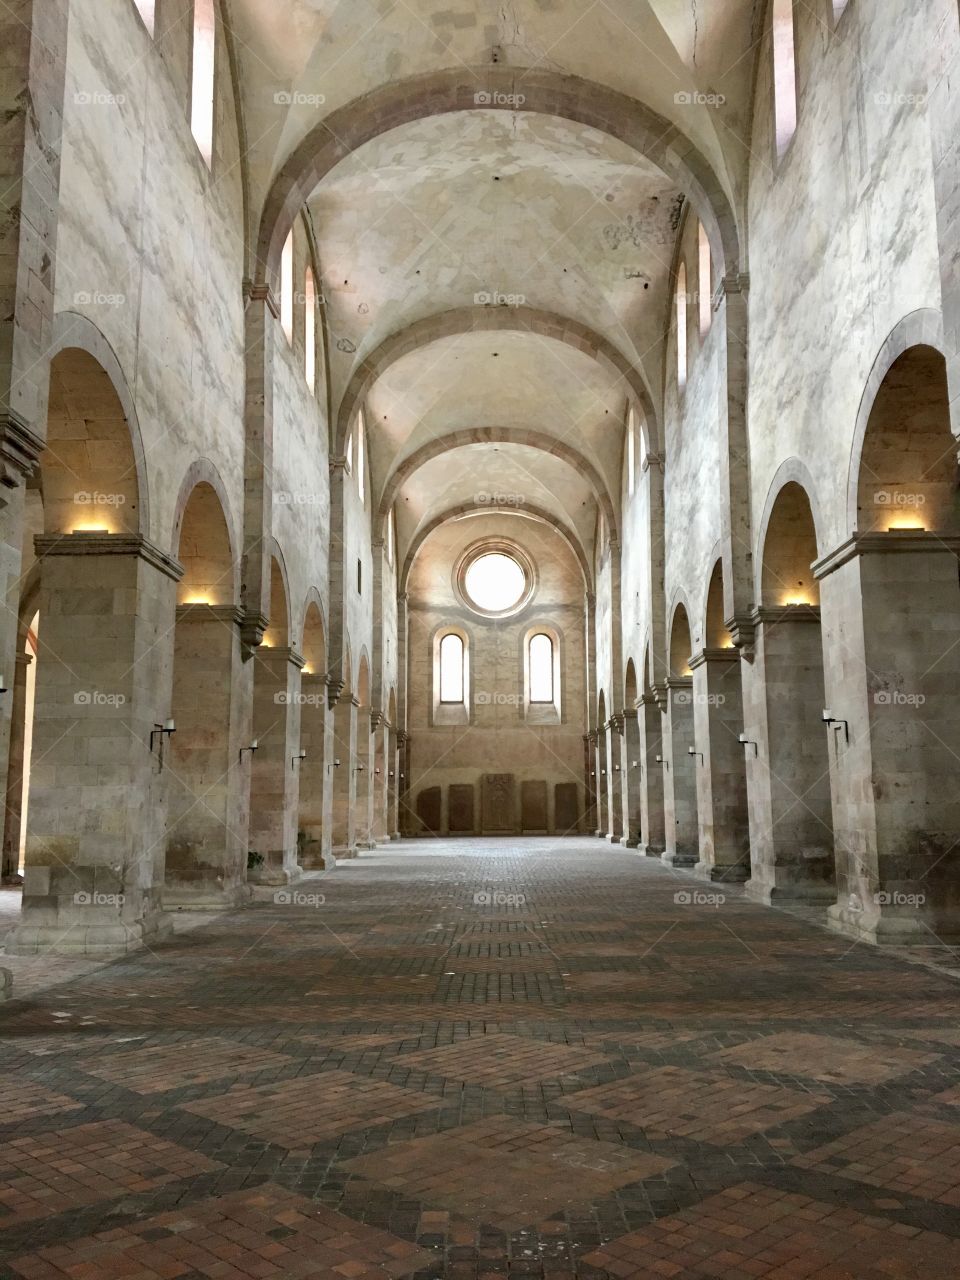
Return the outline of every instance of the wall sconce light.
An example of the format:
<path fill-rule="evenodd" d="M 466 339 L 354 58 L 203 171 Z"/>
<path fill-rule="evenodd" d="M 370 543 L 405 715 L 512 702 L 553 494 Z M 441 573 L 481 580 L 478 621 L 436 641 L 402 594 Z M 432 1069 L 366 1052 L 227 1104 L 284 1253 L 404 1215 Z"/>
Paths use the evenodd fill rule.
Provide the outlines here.
<path fill-rule="evenodd" d="M 395 773 L 394 769 L 389 771 L 389 775 L 390 779 L 395 777 Z"/>
<path fill-rule="evenodd" d="M 842 725 L 844 729 L 846 742 L 849 742 L 849 727 L 847 721 L 834 716 L 831 710 L 825 708 L 822 713 L 822 718 L 825 724 L 831 728 Z"/>
<path fill-rule="evenodd" d="M 399 774 L 401 780 L 404 780 L 405 778 L 405 774 L 401 772 L 400 775 Z"/>
<path fill-rule="evenodd" d="M 259 748 L 259 740 L 255 738 L 249 746 L 240 749 L 239 755 L 241 763 L 244 753 L 248 752 L 252 754 L 256 753 Z"/>
<path fill-rule="evenodd" d="M 377 776 L 381 776 L 382 771 L 380 767 L 376 767 L 374 771 L 376 777 Z"/>
<path fill-rule="evenodd" d="M 601 776 L 606 776 L 606 769 L 601 769 L 600 772 Z"/>
<path fill-rule="evenodd" d="M 301 762 L 307 758 L 307 754 L 306 751 L 302 751 L 296 755 L 292 757 L 292 767 L 296 767 L 297 763 Z"/>
<path fill-rule="evenodd" d="M 631 762 L 631 768 L 636 769 L 640 767 L 640 762 L 636 760 Z"/>
<path fill-rule="evenodd" d="M 702 767 L 704 760 L 703 753 L 697 752 L 693 746 L 688 746 L 687 756 L 699 758 Z"/>
<path fill-rule="evenodd" d="M 753 745 L 755 749 L 755 755 L 758 756 L 759 752 L 757 743 L 747 738 L 745 731 L 739 735 L 739 740 L 742 745 Z"/>
<path fill-rule="evenodd" d="M 176 727 L 174 719 L 168 718 L 164 724 L 156 723 L 150 735 L 150 751 L 153 752 L 156 740 L 159 738 L 161 746 L 161 759 L 162 757 L 162 748 L 164 738 L 170 736 L 176 732 Z M 4 687 L 0 692 L 7 692 Z M 0 679 L 0 685 L 4 682 Z"/>
<path fill-rule="evenodd" d="M 0 695 L 5 694 L 8 690 L 6 684 L 5 677 L 2 675 L 0 675 Z"/>
<path fill-rule="evenodd" d="M 619 772 L 621 771 L 621 767 L 618 763 L 613 766 L 615 772 Z"/>
<path fill-rule="evenodd" d="M 360 773 L 366 771 L 366 766 L 361 762 L 356 765 L 355 772 Z"/>

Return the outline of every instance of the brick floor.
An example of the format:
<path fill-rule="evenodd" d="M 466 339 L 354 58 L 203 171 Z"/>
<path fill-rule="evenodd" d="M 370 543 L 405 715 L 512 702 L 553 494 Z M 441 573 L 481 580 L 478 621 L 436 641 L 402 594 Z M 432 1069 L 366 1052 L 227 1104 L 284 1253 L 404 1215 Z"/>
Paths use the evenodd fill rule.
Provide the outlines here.
<path fill-rule="evenodd" d="M 323 913 L 263 901 L 240 913 L 214 917 L 152 950 L 111 963 L 54 964 L 15 957 L 19 998 L 4 1007 L 0 1031 L 0 1280 L 231 1280 L 410 1276 L 417 1280 L 606 1280 L 635 1278 L 887 1280 L 960 1276 L 960 990 L 942 962 L 919 964 L 835 937 L 802 917 L 749 904 L 729 885 L 723 906 L 701 910 L 676 903 L 678 888 L 694 882 L 654 860 L 577 839 L 394 845 L 323 876 Z M 523 894 L 522 909 L 489 908 L 474 901 L 478 891 Z"/>

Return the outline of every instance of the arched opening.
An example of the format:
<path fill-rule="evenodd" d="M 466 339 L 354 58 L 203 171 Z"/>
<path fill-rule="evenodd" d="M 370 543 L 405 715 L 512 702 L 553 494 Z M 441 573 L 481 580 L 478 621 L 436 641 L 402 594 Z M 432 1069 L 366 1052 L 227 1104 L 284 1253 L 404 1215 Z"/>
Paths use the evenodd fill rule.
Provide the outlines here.
<path fill-rule="evenodd" d="M 909 347 L 889 368 L 869 409 L 858 466 L 855 470 L 858 533 L 846 548 L 819 567 L 826 615 L 839 618 L 846 636 L 862 635 L 863 673 L 848 671 L 830 680 L 833 715 L 849 722 L 849 746 L 842 732 L 836 735 L 843 747 L 835 808 L 839 848 L 858 850 L 838 861 L 838 904 L 830 914 L 857 936 L 933 943 L 960 939 L 960 876 L 957 859 L 960 819 L 957 798 L 957 761 L 960 756 L 960 498 L 956 442 L 952 433 L 945 358 L 930 346 Z M 873 815 L 865 817 L 860 793 L 868 795 Z"/>
<path fill-rule="evenodd" d="M 289 609 L 285 578 L 278 558 L 272 556 L 269 624 L 263 642 L 254 655 L 253 740 L 243 758 L 250 761 L 250 835 L 248 857 L 248 878 L 262 884 L 285 885 L 298 875 L 297 851 L 300 733 L 300 669 L 304 659 L 289 646 Z"/>
<path fill-rule="evenodd" d="M 746 763 L 742 736 L 744 717 L 741 660 L 724 623 L 724 589 L 722 560 L 715 562 L 707 593 L 705 617 L 705 646 L 694 658 L 694 734 L 696 747 L 704 759 L 700 768 L 700 755 L 695 756 L 699 827 L 700 873 L 717 880 L 742 881 L 748 877 L 750 861 Z"/>
<path fill-rule="evenodd" d="M 392 689 L 389 696 L 387 717 L 388 727 L 386 765 L 387 803 L 387 834 L 389 839 L 399 839 L 399 807 L 398 802 L 400 787 L 399 779 L 401 754 L 400 741 L 401 727 L 398 721 L 398 707 L 396 691 Z"/>
<path fill-rule="evenodd" d="M 372 771 L 373 767 L 373 733 L 371 721 L 370 676 L 368 658 L 363 653 L 360 662 L 357 685 L 357 723 L 355 772 L 356 776 L 357 848 L 368 849 L 375 847 L 372 833 L 373 803 Z"/>
<path fill-rule="evenodd" d="M 326 766 L 326 740 L 328 707 L 326 642 L 323 621 L 318 605 L 312 601 L 308 607 L 304 623 L 301 650 L 304 662 L 301 674 L 301 704 L 299 782 L 298 861 L 303 869 L 323 869 L 330 840 L 324 821 Z"/>
<path fill-rule="evenodd" d="M 598 821 L 597 835 L 605 836 L 609 829 L 609 767 L 607 745 L 607 722 L 608 718 L 604 693 L 601 691 L 598 699 L 597 722 L 596 771 L 596 782 Z"/>
<path fill-rule="evenodd" d="M 662 858 L 666 849 L 664 802 L 664 781 L 666 754 L 663 732 L 664 714 L 653 687 L 651 665 L 652 657 L 649 644 L 645 652 L 641 670 L 642 688 L 638 718 L 641 747 L 640 763 L 641 851 L 648 857 Z"/>
<path fill-rule="evenodd" d="M 132 950 L 169 927 L 160 910 L 166 821 L 165 782 L 158 769 L 160 740 L 151 733 L 170 719 L 170 649 L 164 638 L 175 607 L 177 566 L 139 539 L 141 510 L 136 425 L 126 418 L 123 395 L 103 366 L 84 349 L 60 350 L 51 363 L 47 443 L 40 460 L 36 520 L 42 498 L 42 527 L 23 566 L 28 579 L 36 582 L 37 662 L 24 860 L 28 871 L 21 923 L 6 945 L 13 954 L 52 949 L 104 956 Z"/>
<path fill-rule="evenodd" d="M 622 785 L 624 820 L 623 843 L 629 847 L 636 847 L 641 843 L 642 811 L 641 799 L 642 753 L 641 732 L 638 707 L 639 691 L 636 667 L 631 657 L 626 663 L 624 694 L 624 728 L 622 740 Z"/>
<path fill-rule="evenodd" d="M 665 835 L 664 861 L 676 866 L 694 866 L 699 860 L 697 797 L 699 757 L 691 754 L 695 749 L 695 731 L 693 681 L 690 663 L 692 646 L 688 616 L 684 605 L 677 604 L 670 633 L 668 691 L 663 768 Z"/>
<path fill-rule="evenodd" d="M 781 487 L 771 512 L 762 551 L 762 604 L 757 646 L 758 677 L 762 682 L 766 728 L 752 759 L 748 757 L 751 787 L 762 787 L 765 801 L 756 832 L 751 891 L 767 901 L 776 896 L 818 901 L 833 899 L 835 892 L 834 835 L 830 785 L 831 751 L 839 750 L 839 738 L 824 725 L 825 692 L 819 589 L 811 567 L 818 553 L 816 528 L 808 494 L 800 484 L 791 480 Z"/>
<path fill-rule="evenodd" d="M 333 798 L 332 811 L 332 853 L 337 860 L 356 857 L 357 742 L 358 726 L 358 700 L 354 692 L 353 665 L 349 647 L 346 647 L 343 659 L 343 672 L 344 686 L 335 704 L 332 755 L 329 765 L 332 771 Z"/>
<path fill-rule="evenodd" d="M 171 711 L 176 731 L 165 745 L 168 806 L 164 906 L 207 910 L 234 906 L 245 897 L 247 840 L 245 821 L 246 805 L 239 771 L 234 768 L 242 744 L 243 716 L 240 697 L 244 680 L 238 620 L 235 608 L 235 568 L 227 522 L 217 491 L 204 480 L 193 487 L 183 510 L 176 552 L 185 572 L 179 585 L 174 636 L 174 672 Z"/>

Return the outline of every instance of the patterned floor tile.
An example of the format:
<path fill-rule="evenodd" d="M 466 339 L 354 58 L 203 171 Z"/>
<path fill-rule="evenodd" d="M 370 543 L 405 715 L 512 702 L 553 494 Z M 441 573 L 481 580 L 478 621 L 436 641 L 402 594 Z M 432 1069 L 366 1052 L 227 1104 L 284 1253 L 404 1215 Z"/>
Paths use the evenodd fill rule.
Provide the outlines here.
<path fill-rule="evenodd" d="M 454 1080 L 466 1081 L 494 1088 L 516 1084 L 530 1083 L 575 1073 L 605 1061 L 603 1054 L 568 1045 L 550 1044 L 503 1034 L 493 1034 L 461 1040 L 447 1046 L 401 1055 L 395 1064 L 398 1069 L 420 1071 Z"/>
<path fill-rule="evenodd" d="M 794 1032 L 786 1032 L 761 1038 L 711 1055 L 712 1060 L 741 1067 L 844 1084 L 878 1084 L 917 1070 L 939 1059 L 937 1054 L 905 1049 L 874 1047 L 868 1056 L 861 1043 L 836 1037 Z"/>
<path fill-rule="evenodd" d="M 212 1082 L 228 1077 L 266 1070 L 277 1070 L 290 1066 L 290 1060 L 281 1054 L 227 1041 L 208 1038 L 112 1054 L 103 1057 L 94 1065 L 84 1064 L 83 1069 L 99 1078 L 116 1083 L 138 1093 L 147 1094 Z"/>

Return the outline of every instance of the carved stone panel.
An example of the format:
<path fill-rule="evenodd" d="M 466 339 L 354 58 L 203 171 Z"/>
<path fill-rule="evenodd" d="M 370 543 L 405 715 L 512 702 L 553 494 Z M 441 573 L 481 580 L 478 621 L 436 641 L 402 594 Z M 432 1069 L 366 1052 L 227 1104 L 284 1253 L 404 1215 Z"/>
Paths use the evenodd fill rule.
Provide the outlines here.
<path fill-rule="evenodd" d="M 441 787 L 433 787 L 422 790 L 417 796 L 417 815 L 425 833 L 431 835 L 438 835 L 441 831 Z"/>
<path fill-rule="evenodd" d="M 578 834 L 580 821 L 578 785 L 574 782 L 556 783 L 555 790 L 554 831 L 556 835 Z"/>
<path fill-rule="evenodd" d="M 451 834 L 471 834 L 475 831 L 474 820 L 474 784 L 450 784 L 448 791 L 448 829 Z"/>
<path fill-rule="evenodd" d="M 534 781 L 524 780 L 521 786 L 521 828 L 524 833 L 546 834 L 548 830 L 547 805 L 547 781 Z"/>
<path fill-rule="evenodd" d="M 515 834 L 517 830 L 515 810 L 515 776 L 511 774 L 485 774 L 482 781 L 482 834 Z"/>

